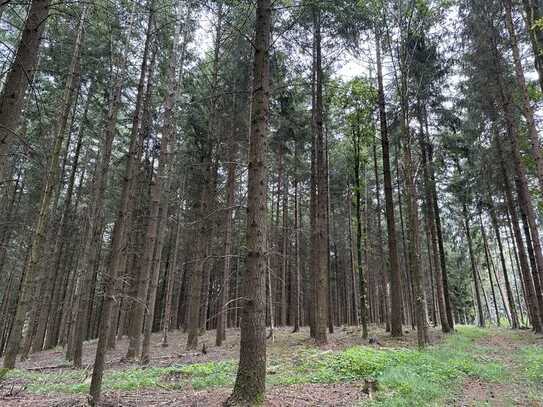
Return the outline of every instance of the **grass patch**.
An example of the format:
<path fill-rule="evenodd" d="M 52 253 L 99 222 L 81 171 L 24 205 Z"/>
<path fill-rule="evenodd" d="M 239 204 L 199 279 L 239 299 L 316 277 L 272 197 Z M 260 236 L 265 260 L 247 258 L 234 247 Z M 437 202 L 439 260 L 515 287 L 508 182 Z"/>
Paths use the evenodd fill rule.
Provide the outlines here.
<path fill-rule="evenodd" d="M 233 362 L 225 361 L 191 365 L 160 368 L 134 368 L 116 371 L 109 371 L 104 375 L 103 386 L 104 390 L 131 391 L 143 389 L 162 388 L 174 390 L 187 387 L 198 389 L 217 387 L 222 387 L 232 384 L 235 376 L 236 366 Z M 80 394 L 89 392 L 90 380 L 84 371 L 70 370 L 59 372 L 32 372 L 21 370 L 12 370 L 6 374 L 6 379 L 17 379 L 25 382 L 29 392 L 37 394 Z"/>
<path fill-rule="evenodd" d="M 538 384 L 543 384 L 543 347 L 536 345 L 531 345 L 522 347 L 519 352 L 519 359 L 521 363 L 523 373 L 529 380 Z"/>
<path fill-rule="evenodd" d="M 30 371 L 14 369 L 9 371 L 4 378 L 7 380 L 14 379 L 24 381 L 29 392 L 37 394 L 59 393 L 68 394 L 73 394 L 88 391 L 88 383 L 86 386 L 83 382 L 86 378 L 86 372 L 82 370 L 64 370 L 56 372 L 48 372 Z"/>
<path fill-rule="evenodd" d="M 485 381 L 500 382 L 508 376 L 504 365 L 488 360 L 485 347 L 476 346 L 474 342 L 488 334 L 486 330 L 473 327 L 459 327 L 458 333 L 448 337 L 444 343 L 421 351 L 413 349 L 387 349 L 382 350 L 364 346 L 357 346 L 338 353 L 320 352 L 313 350 L 304 351 L 286 373 L 270 377 L 268 382 L 272 384 L 329 383 L 356 381 L 371 378 L 378 380 L 380 388 L 377 399 L 374 404 L 388 406 L 407 406 L 436 403 L 441 401 L 452 395 L 467 377 L 477 378 Z"/>

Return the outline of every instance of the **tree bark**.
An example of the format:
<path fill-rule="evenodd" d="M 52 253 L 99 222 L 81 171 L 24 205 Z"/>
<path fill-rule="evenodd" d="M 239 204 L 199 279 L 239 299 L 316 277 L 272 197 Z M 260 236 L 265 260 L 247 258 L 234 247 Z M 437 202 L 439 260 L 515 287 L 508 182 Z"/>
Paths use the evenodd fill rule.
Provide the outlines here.
<path fill-rule="evenodd" d="M 517 35 L 515 31 L 512 15 L 512 0 L 503 0 L 505 12 L 505 20 L 510 39 L 517 84 L 519 88 L 522 104 L 522 109 L 528 129 L 528 133 L 531 145 L 531 153 L 535 163 L 540 192 L 543 192 L 543 158 L 541 153 L 541 149 L 538 131 L 535 123 L 534 110 L 531 104 L 519 50 Z"/>
<path fill-rule="evenodd" d="M 423 277 L 420 265 L 419 219 L 418 218 L 418 208 L 416 195 L 415 176 L 411 154 L 411 145 L 410 138 L 405 131 L 403 133 L 406 138 L 404 148 L 403 164 L 405 173 L 404 177 L 408 218 L 409 251 L 408 249 L 410 273 L 413 279 L 414 292 L 415 296 L 415 315 L 417 330 L 418 345 L 423 348 L 428 342 L 428 330 L 426 302 Z M 405 123 L 407 121 L 401 120 Z"/>
<path fill-rule="evenodd" d="M 293 333 L 298 332 L 300 328 L 300 219 L 299 196 L 298 165 L 299 167 L 299 145 L 298 141 L 295 141 L 295 155 L 294 159 L 295 163 L 294 176 L 294 255 L 294 266 L 291 272 L 291 289 L 290 320 L 293 326 Z"/>
<path fill-rule="evenodd" d="M 117 277 L 120 273 L 124 264 L 123 258 L 126 250 L 126 240 L 131 204 L 134 200 L 134 183 L 137 165 L 137 157 L 139 153 L 141 143 L 139 131 L 139 125 L 143 92 L 143 82 L 140 77 L 137 93 L 141 96 L 136 100 L 136 105 L 133 116 L 128 155 L 124 174 L 121 184 L 121 194 L 117 218 L 112 232 L 111 249 L 104 280 L 105 293 L 100 318 L 98 340 L 90 389 L 90 398 L 89 403 L 93 406 L 97 405 L 100 401 L 102 380 L 111 325 L 112 310 L 115 300 Z M 147 58 L 142 59 L 142 72 L 146 72 Z M 153 14 L 153 0 L 150 0 L 151 14 Z"/>
<path fill-rule="evenodd" d="M 151 220 L 147 234 L 149 246 L 153 246 L 155 254 L 153 260 L 145 274 L 150 275 L 150 283 L 148 289 L 144 291 L 147 302 L 147 313 L 144 326 L 144 335 L 141 358 L 142 364 L 148 364 L 150 360 L 150 343 L 155 310 L 156 296 L 164 241 L 166 233 L 172 172 L 171 166 L 172 144 L 175 134 L 175 114 L 174 110 L 176 105 L 179 86 L 177 79 L 176 70 L 178 65 L 183 69 L 184 60 L 178 62 L 178 50 L 181 33 L 181 23 L 177 23 L 175 27 L 172 46 L 167 74 L 167 91 L 164 101 L 164 115 L 158 168 L 154 184 L 151 189 Z M 180 12 L 176 12 L 176 17 L 180 18 Z M 156 241 L 152 238 L 156 235 Z"/>
<path fill-rule="evenodd" d="M 464 229 L 466 236 L 467 240 L 471 266 L 474 283 L 475 287 L 476 299 L 478 314 L 478 325 L 483 328 L 485 324 L 483 311 L 480 293 L 479 280 L 477 277 L 477 271 L 474 252 L 469 221 L 469 216 L 467 206 L 465 202 L 462 202 L 462 212 L 464 220 Z"/>
<path fill-rule="evenodd" d="M 270 87 L 269 64 L 272 12 L 270 0 L 258 0 L 256 12 L 256 33 L 254 43 L 255 49 L 254 64 L 251 133 L 249 143 L 249 158 L 247 224 L 247 263 L 243 283 L 243 310 L 241 326 L 240 358 L 237 376 L 232 395 L 226 400 L 226 405 L 233 406 L 257 405 L 263 402 L 265 390 L 266 361 L 265 314 L 266 238 L 267 187 L 266 176 L 266 153 L 269 128 L 269 105 Z"/>
<path fill-rule="evenodd" d="M 50 0 L 32 0 L 28 14 L 14 60 L 6 77 L 5 85 L 0 96 L 0 192 L 2 192 L 3 184 L 8 181 L 9 172 L 9 150 L 16 138 L 18 126 L 20 122 L 27 87 L 32 81 L 38 61 L 40 44 L 49 13 Z"/>
<path fill-rule="evenodd" d="M 496 241 L 498 245 L 501 266 L 505 284 L 506 292 L 511 318 L 511 324 L 513 329 L 518 329 L 519 327 L 518 315 L 517 314 L 515 300 L 511 286 L 505 259 L 501 236 L 499 227 L 494 207 L 490 202 L 489 213 L 496 238 Z"/>
<path fill-rule="evenodd" d="M 495 313 L 496 317 L 496 322 L 498 327 L 501 326 L 500 320 L 500 316 L 498 308 L 493 277 L 492 276 L 492 271 L 491 267 L 492 267 L 490 254 L 487 240 L 486 233 L 483 222 L 482 216 L 483 215 L 479 214 L 479 219 L 481 232 L 483 239 L 483 246 L 486 264 L 490 282 L 491 288 L 492 299 Z"/>
<path fill-rule="evenodd" d="M 397 244 L 396 237 L 396 231 L 392 185 L 392 181 L 390 161 L 390 150 L 387 121 L 382 69 L 381 54 L 380 35 L 376 34 L 376 55 L 377 69 L 378 91 L 378 99 L 380 123 L 380 129 L 383 164 L 383 180 L 385 196 L 385 206 L 387 229 L 387 237 L 391 288 L 391 334 L 394 338 L 402 336 L 402 287 L 401 274 L 399 265 Z"/>
<path fill-rule="evenodd" d="M 231 130 L 228 142 L 227 165 L 226 196 L 226 200 L 225 218 L 224 222 L 225 226 L 224 234 L 225 238 L 224 245 L 224 265 L 222 273 L 218 306 L 218 310 L 216 336 L 216 346 L 221 346 L 226 337 L 227 307 L 228 295 L 230 282 L 233 229 L 232 219 L 234 212 L 236 186 L 237 158 L 237 142 L 234 137 L 235 133 L 235 127 L 234 120 L 236 112 L 235 107 L 235 98 L 233 102 Z"/>
<path fill-rule="evenodd" d="M 443 288 L 443 293 L 445 301 L 448 323 L 451 330 L 454 330 L 454 321 L 448 284 L 448 279 L 446 261 L 446 254 L 445 250 L 441 224 L 441 216 L 438 201 L 434 167 L 433 162 L 433 147 L 427 139 L 429 165 L 433 208 L 433 212 L 435 219 L 436 228 L 439 252 L 439 259 L 442 272 Z"/>
<path fill-rule="evenodd" d="M 539 311 L 542 312 L 543 308 L 543 292 L 541 288 L 540 280 L 543 280 L 543 253 L 540 241 L 538 226 L 536 220 L 537 219 L 529 191 L 525 165 L 522 160 L 519 146 L 521 141 L 521 136 L 514 119 L 513 102 L 513 95 L 504 82 L 503 69 L 503 60 L 499 52 L 496 44 L 492 44 L 492 49 L 494 56 L 496 67 L 496 72 L 495 79 L 498 89 L 501 107 L 503 111 L 505 120 L 507 137 L 510 143 L 514 172 L 514 180 L 517 192 L 518 202 L 522 217 L 526 219 L 527 225 L 529 229 L 526 233 L 527 240 L 531 236 L 535 267 L 532 267 L 533 279 Z M 527 244 L 528 253 L 530 254 L 531 247 Z"/>
<path fill-rule="evenodd" d="M 315 313 L 314 321 L 315 325 L 315 340 L 320 346 L 327 343 L 328 312 L 329 300 L 328 256 L 326 230 L 327 222 L 327 184 L 325 142 L 323 127 L 323 103 L 322 99 L 323 93 L 321 43 L 321 13 L 319 7 L 313 7 L 313 28 L 315 55 L 314 59 L 315 67 L 315 85 L 313 118 L 314 122 L 313 129 L 315 133 L 316 204 L 315 209 L 315 224 L 312 232 L 315 242 L 311 256 L 314 257 L 315 265 L 313 270 L 314 276 L 313 309 Z"/>
<path fill-rule="evenodd" d="M 428 167 L 428 149 L 422 125 L 422 118 L 420 118 L 420 127 L 419 142 L 421 151 L 425 198 L 426 204 L 426 215 L 428 219 L 431 258 L 435 271 L 435 280 L 437 299 L 436 297 L 439 313 L 442 332 L 447 333 L 451 330 L 448 319 L 443 286 L 443 273 L 439 256 L 437 233 L 435 218 L 433 197 L 432 190 Z"/>
<path fill-rule="evenodd" d="M 521 232 L 513 198 L 512 190 L 505 165 L 503 153 L 500 145 L 500 141 L 496 139 L 496 144 L 498 148 L 503 186 L 505 197 L 511 220 L 513 232 L 517 246 L 517 251 L 520 267 L 520 271 L 525 289 L 525 296 L 531 318 L 532 325 L 537 332 L 541 332 L 543 327 L 541 317 L 539 305 L 537 301 L 534 283 L 530 274 L 530 269 Z"/>

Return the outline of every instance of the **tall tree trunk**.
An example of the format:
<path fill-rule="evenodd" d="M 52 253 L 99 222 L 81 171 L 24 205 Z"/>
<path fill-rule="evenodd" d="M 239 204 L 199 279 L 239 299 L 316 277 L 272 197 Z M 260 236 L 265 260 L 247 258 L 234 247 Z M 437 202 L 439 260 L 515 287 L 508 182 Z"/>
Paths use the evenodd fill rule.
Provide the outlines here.
<path fill-rule="evenodd" d="M 531 235 L 533 251 L 536 267 L 532 267 L 533 279 L 537 301 L 541 313 L 543 309 L 543 291 L 541 287 L 540 281 L 543 281 L 543 253 L 540 241 L 538 226 L 536 220 L 537 219 L 529 191 L 525 165 L 522 160 L 519 146 L 521 142 L 521 135 L 514 120 L 513 101 L 513 96 L 510 90 L 504 82 L 503 65 L 504 67 L 502 56 L 500 55 L 496 44 L 492 44 L 496 68 L 495 80 L 498 87 L 501 108 L 503 109 L 506 126 L 507 137 L 510 143 L 514 172 L 514 180 L 517 192 L 519 207 L 521 211 L 521 215 L 526 218 L 529 229 L 529 234 L 527 231 L 527 238 Z M 527 244 L 528 253 L 530 254 L 530 246 Z"/>
<path fill-rule="evenodd" d="M 394 337 L 402 336 L 402 288 L 401 273 L 399 265 L 397 245 L 394 206 L 390 160 L 390 152 L 387 121 L 382 69 L 380 35 L 378 32 L 376 38 L 376 55 L 377 69 L 378 91 L 378 98 L 383 165 L 383 180 L 385 196 L 385 206 L 387 229 L 387 237 L 391 287 L 391 308 L 390 312 L 391 318 L 391 335 Z"/>
<path fill-rule="evenodd" d="M 501 326 L 500 320 L 500 316 L 498 308 L 495 290 L 493 277 L 492 276 L 492 271 L 491 256 L 489 250 L 486 234 L 483 222 L 482 216 L 483 215 L 479 214 L 479 219 L 481 232 L 483 239 L 483 246 L 486 264 L 489 276 L 489 282 L 490 280 L 492 299 L 495 313 L 496 317 L 496 322 L 498 327 Z"/>
<path fill-rule="evenodd" d="M 471 266 L 475 289 L 477 309 L 478 311 L 478 325 L 483 328 L 485 324 L 480 292 L 479 280 L 477 277 L 477 268 L 475 259 L 475 255 L 473 251 L 473 246 L 467 206 L 465 202 L 462 202 L 462 212 L 464 220 L 464 227 L 467 240 Z"/>
<path fill-rule="evenodd" d="M 365 284 L 363 266 L 363 248 L 362 213 L 362 199 L 361 162 L 361 138 L 357 130 L 353 129 L 353 136 L 354 157 L 355 203 L 356 235 L 356 268 L 359 285 L 359 290 L 358 295 L 360 299 L 360 303 L 362 331 L 362 337 L 366 339 L 368 335 L 367 318 L 367 309 L 365 299 L 365 293 L 366 289 Z M 358 287 L 354 286 L 354 292 L 356 293 Z"/>
<path fill-rule="evenodd" d="M 38 61 L 40 44 L 49 13 L 50 0 L 32 0 L 28 14 L 14 60 L 6 77 L 5 85 L 0 96 L 0 193 L 9 176 L 9 150 L 15 139 L 20 121 L 26 92 L 28 86 L 32 80 Z"/>
<path fill-rule="evenodd" d="M 80 60 L 86 12 L 89 6 L 84 5 L 82 10 L 73 50 L 72 57 L 67 77 L 62 101 L 58 109 L 57 118 L 54 129 L 54 141 L 43 191 L 41 197 L 39 213 L 33 234 L 31 251 L 29 261 L 29 267 L 21 286 L 21 292 L 15 316 L 14 324 L 12 328 L 4 361 L 4 368 L 14 368 L 16 356 L 18 352 L 21 334 L 29 303 L 30 303 L 39 269 L 39 264 L 42 259 L 45 240 L 45 235 L 50 213 L 50 207 L 54 189 L 58 180 L 60 154 L 66 132 L 69 115 L 71 111 L 73 99 L 76 91 L 79 87 L 80 73 Z M 46 11 L 48 2 L 36 2 L 45 4 Z"/>
<path fill-rule="evenodd" d="M 503 152 L 500 145 L 500 141 L 496 139 L 496 144 L 498 149 L 503 186 L 506 202 L 508 208 L 514 235 L 517 247 L 517 251 L 520 267 L 520 271 L 525 289 L 525 298 L 527 303 L 532 325 L 537 332 L 541 332 L 543 328 L 542 324 L 541 313 L 537 299 L 533 280 L 530 272 L 530 268 L 525 250 L 525 246 L 520 229 L 516 209 L 513 198 L 512 190 L 505 165 Z"/>
<path fill-rule="evenodd" d="M 93 406 L 97 405 L 100 401 L 102 381 L 108 342 L 110 333 L 112 312 L 115 300 L 117 277 L 125 264 L 126 240 L 131 209 L 131 204 L 134 200 L 134 186 L 137 164 L 137 159 L 141 144 L 139 128 L 143 95 L 143 82 L 140 77 L 138 88 L 135 110 L 133 116 L 128 155 L 124 174 L 121 184 L 121 193 L 117 219 L 113 228 L 111 242 L 111 249 L 106 271 L 103 275 L 105 291 L 100 318 L 98 340 L 90 389 L 90 398 L 89 403 Z M 142 59 L 142 72 L 146 72 L 147 58 Z M 152 14 L 153 0 L 150 0 L 150 14 Z"/>
<path fill-rule="evenodd" d="M 85 239 L 86 244 L 83 254 L 83 269 L 80 284 L 80 298 L 76 322 L 76 332 L 74 340 L 74 358 L 73 362 L 75 367 L 81 367 L 81 362 L 83 342 L 87 335 L 87 330 L 86 326 L 88 322 L 90 294 L 93 276 L 99 264 L 99 254 L 102 244 L 102 236 L 104 224 L 104 211 L 105 195 L 110 165 L 113 143 L 116 134 L 117 118 L 122 103 L 121 98 L 124 85 L 128 46 L 127 44 L 122 56 L 113 88 L 113 94 L 104 125 L 104 136 L 100 161 L 92 186 L 93 198 L 87 221 L 87 235 Z M 143 90 L 143 80 L 146 71 L 149 40 L 147 38 L 145 47 L 141 71 L 136 104 L 138 109 Z M 133 20 L 131 16 L 127 38 L 130 37 Z"/>
<path fill-rule="evenodd" d="M 315 257 L 314 278 L 313 308 L 315 312 L 315 340 L 320 345 L 327 344 L 327 338 L 329 295 L 328 256 L 326 231 L 327 221 L 327 184 L 325 142 L 323 127 L 323 94 L 322 71 L 321 40 L 321 10 L 317 7 L 313 7 L 313 25 L 315 48 L 315 93 L 314 112 L 315 150 L 316 184 L 316 200 L 315 227 L 313 231 L 315 243 L 311 257 Z"/>
<path fill-rule="evenodd" d="M 64 276 L 63 266 L 61 262 L 64 247 L 66 240 L 65 233 L 72 203 L 71 202 L 73 194 L 75 181 L 75 174 L 77 171 L 77 165 L 78 157 L 81 147 L 81 138 L 77 142 L 75 164 L 72 168 L 71 174 L 61 215 L 58 221 L 59 224 L 54 232 L 54 238 L 52 265 L 51 269 L 42 275 L 47 280 L 42 283 L 42 292 L 38 301 L 39 307 L 35 316 L 38 318 L 35 335 L 32 337 L 31 352 L 39 352 L 43 348 L 48 321 L 53 320 L 57 314 L 56 309 L 56 296 L 58 283 Z"/>
<path fill-rule="evenodd" d="M 204 144 L 199 164 L 203 172 L 200 176 L 200 184 L 196 195 L 200 202 L 195 202 L 195 207 L 200 224 L 194 251 L 194 262 L 191 277 L 191 291 L 188 312 L 188 337 L 186 346 L 188 350 L 196 349 L 198 345 L 198 337 L 206 327 L 210 270 L 211 265 L 207 264 L 212 232 L 212 227 L 208 218 L 214 204 L 214 197 L 217 167 L 213 159 L 213 152 L 216 140 L 217 124 L 215 120 L 218 98 L 216 87 L 219 69 L 219 56 L 221 43 L 222 23 L 223 15 L 222 1 L 218 3 L 218 8 L 214 46 L 214 54 L 213 61 L 212 86 L 208 109 L 209 113 L 207 139 Z M 202 304 L 202 292 L 203 288 L 205 297 Z"/>
<path fill-rule="evenodd" d="M 404 179 L 406 186 L 406 197 L 408 220 L 409 250 L 408 249 L 410 271 L 413 281 L 415 300 L 415 315 L 417 330 L 418 345 L 423 348 L 428 342 L 428 334 L 426 302 L 423 277 L 420 265 L 419 219 L 418 218 L 418 207 L 416 195 L 415 176 L 411 154 L 411 146 L 410 137 L 406 135 L 406 131 L 402 132 L 406 138 L 404 148 L 404 153 L 403 162 L 405 174 Z M 402 122 L 407 123 L 404 118 Z"/>
<path fill-rule="evenodd" d="M 295 163 L 294 176 L 294 255 L 294 266 L 291 272 L 291 289 L 290 320 L 293 326 L 293 333 L 298 332 L 300 328 L 300 219 L 299 196 L 299 182 L 298 178 L 299 154 L 299 145 L 298 141 L 295 141 L 295 155 L 294 159 Z"/>
<path fill-rule="evenodd" d="M 149 158 L 150 154 L 147 150 L 143 166 L 141 164 L 137 177 L 145 202 L 140 202 L 141 218 L 138 225 L 140 231 L 134 232 L 142 235 L 135 237 L 132 230 L 127 230 L 127 240 L 134 240 L 137 248 L 141 250 L 141 255 L 135 255 L 133 260 L 136 268 L 132 273 L 134 280 L 130 292 L 137 298 L 132 305 L 128 316 L 129 322 L 128 330 L 129 344 L 126 358 L 130 360 L 138 359 L 141 349 L 141 338 L 145 314 L 147 309 L 148 289 L 150 282 L 150 275 L 153 265 L 157 235 L 156 225 L 158 221 L 158 215 L 160 196 L 156 190 L 156 180 L 154 172 L 155 162 L 155 156 Z M 136 161 L 140 163 L 144 143 L 149 136 L 152 127 L 153 113 L 152 102 L 154 90 L 153 75 L 157 51 L 155 45 L 147 73 L 147 84 L 141 110 L 141 129 L 139 130 L 138 153 Z M 136 205 L 132 202 L 128 208 L 128 214 L 127 225 L 133 223 L 133 215 Z M 123 271 L 126 260 L 122 259 L 119 263 L 119 272 Z M 132 195 L 136 196 L 135 191 L 131 191 Z M 117 307 L 115 303 L 114 314 Z"/>
<path fill-rule="evenodd" d="M 168 210 L 170 186 L 170 171 L 171 143 L 174 131 L 174 116 L 173 111 L 176 101 L 178 88 L 176 70 L 178 62 L 177 58 L 181 26 L 180 22 L 176 23 L 168 69 L 168 91 L 164 99 L 164 121 L 161 140 L 157 173 L 151 180 L 151 199 L 149 215 L 143 252 L 144 254 L 137 294 L 137 301 L 131 322 L 134 334 L 130 339 L 130 356 L 134 356 L 140 352 L 141 336 L 145 320 L 145 338 L 150 337 L 154 314 L 155 302 L 164 238 L 166 230 L 166 221 L 168 214 Z M 141 355 L 141 363 L 149 363 L 149 348 L 150 342 L 148 338 L 144 343 Z M 150 19 L 149 26 L 153 25 Z M 181 13 L 176 13 L 177 18 Z"/>
<path fill-rule="evenodd" d="M 377 147 L 375 138 L 374 136 L 373 145 L 373 151 L 374 173 L 375 181 L 376 209 L 377 218 L 376 219 L 377 227 L 378 263 L 380 265 L 379 280 L 384 311 L 384 316 L 386 323 L 386 330 L 390 332 L 390 322 L 391 318 L 390 311 L 390 303 L 389 280 L 388 268 L 385 259 L 385 253 L 383 247 L 383 233 L 381 219 L 381 207 L 380 184 L 377 155 Z"/>
<path fill-rule="evenodd" d="M 357 266 L 357 257 L 356 242 L 353 236 L 353 218 L 352 214 L 353 202 L 352 191 L 349 189 L 347 193 L 349 232 L 349 239 L 350 265 L 349 270 L 346 275 L 347 284 L 346 285 L 346 292 L 347 300 L 346 304 L 347 308 L 347 324 L 350 325 L 353 323 L 353 315 L 355 325 L 359 327 L 359 296 L 356 294 L 358 285 L 356 280 Z"/>
<path fill-rule="evenodd" d="M 154 184 L 151 189 L 151 213 L 149 225 L 147 232 L 147 244 L 154 249 L 153 263 L 147 264 L 148 269 L 143 274 L 149 276 L 150 280 L 144 294 L 144 298 L 147 302 L 147 313 L 144 325 L 139 326 L 144 328 L 144 337 L 141 358 L 143 364 L 149 363 L 150 357 L 150 341 L 154 316 L 155 303 L 160 270 L 163 245 L 166 233 L 169 203 L 171 174 L 171 146 L 175 132 L 175 118 L 174 109 L 176 105 L 178 88 L 176 69 L 179 64 L 183 68 L 183 61 L 178 62 L 178 50 L 181 31 L 181 23 L 177 23 L 175 28 L 167 74 L 167 91 L 164 101 L 164 111 L 161 143 L 158 168 Z M 180 18 L 180 10 L 175 15 Z"/>
<path fill-rule="evenodd" d="M 233 95 L 230 129 L 230 136 L 228 140 L 227 155 L 226 205 L 224 223 L 225 221 L 224 260 L 224 266 L 222 272 L 218 308 L 216 335 L 216 346 L 222 346 L 222 342 L 226 339 L 226 330 L 228 313 L 227 302 L 229 297 L 230 277 L 232 262 L 231 262 L 233 239 L 233 221 L 236 187 L 238 148 L 236 136 L 236 97 Z M 251 113 L 249 108 L 249 123 L 251 120 Z"/>
<path fill-rule="evenodd" d="M 421 151 L 425 198 L 426 204 L 426 215 L 428 219 L 430 246 L 431 259 L 436 273 L 435 278 L 435 282 L 437 294 L 437 302 L 442 330 L 445 333 L 449 333 L 451 329 L 449 325 L 445 300 L 443 284 L 443 273 L 439 256 L 437 233 L 435 222 L 434 206 L 432 190 L 428 167 L 428 150 L 425 136 L 423 131 L 422 122 L 422 118 L 419 118 L 420 126 L 419 142 Z"/>
<path fill-rule="evenodd" d="M 508 248 L 508 254 L 510 263 L 513 274 L 513 280 L 515 287 L 515 293 L 518 307 L 520 315 L 519 324 L 519 328 L 523 324 L 525 320 L 521 297 L 520 296 L 520 291 L 523 290 L 526 307 L 529 311 L 529 305 L 527 299 L 528 298 L 525 290 L 524 289 L 524 281 L 516 246 L 515 241 L 514 234 L 511 226 L 511 222 L 508 209 L 506 208 L 507 221 L 508 231 L 509 233 L 506 237 Z M 519 290 L 518 285 L 517 278 L 515 272 L 515 270 L 518 274 L 518 278 L 521 283 L 521 290 Z"/>
<path fill-rule="evenodd" d="M 272 21 L 271 0 L 258 0 L 256 12 L 256 33 L 254 43 L 255 49 L 254 64 L 251 132 L 249 142 L 249 158 L 247 224 L 247 263 L 243 283 L 243 312 L 241 324 L 240 358 L 237 376 L 233 392 L 225 404 L 232 406 L 256 405 L 263 402 L 265 390 L 266 361 L 265 314 L 266 237 L 267 201 L 266 156 L 268 132 L 270 83 L 269 68 L 270 41 Z"/>
<path fill-rule="evenodd" d="M 454 328 L 454 321 L 448 285 L 448 279 L 446 263 L 446 255 L 441 224 L 441 216 L 438 201 L 434 167 L 433 162 L 433 147 L 427 138 L 426 140 L 426 145 L 428 149 L 429 169 L 433 208 L 433 212 L 435 219 L 436 228 L 439 253 L 440 266 L 442 271 L 443 293 L 445 301 L 448 324 L 452 331 Z"/>
<path fill-rule="evenodd" d="M 415 302 L 413 299 L 415 296 L 414 291 L 413 278 L 410 272 L 408 249 L 406 239 L 403 204 L 402 183 L 400 175 L 400 152 L 399 139 L 395 146 L 395 155 L 396 183 L 400 225 L 400 233 L 402 244 L 402 251 L 404 263 L 403 266 L 403 270 L 406 284 L 402 285 L 403 291 L 403 295 L 402 295 L 404 304 L 402 307 L 407 318 L 411 320 L 412 329 L 416 329 L 415 312 Z"/>
<path fill-rule="evenodd" d="M 286 326 L 287 322 L 287 309 L 288 305 L 287 294 L 287 282 L 288 260 L 288 178 L 285 173 L 283 184 L 282 205 L 281 251 L 281 273 L 280 282 L 281 280 L 280 289 L 280 326 Z"/>
<path fill-rule="evenodd" d="M 172 308 L 174 297 L 173 295 L 175 279 L 177 278 L 178 259 L 178 255 L 181 238 L 181 204 L 178 207 L 176 218 L 176 227 L 172 234 L 173 240 L 171 244 L 171 249 L 173 252 L 171 255 L 171 259 L 168 265 L 166 280 L 166 296 L 164 302 L 164 314 L 163 321 L 161 347 L 168 347 L 168 333 L 172 326 L 173 315 Z"/>

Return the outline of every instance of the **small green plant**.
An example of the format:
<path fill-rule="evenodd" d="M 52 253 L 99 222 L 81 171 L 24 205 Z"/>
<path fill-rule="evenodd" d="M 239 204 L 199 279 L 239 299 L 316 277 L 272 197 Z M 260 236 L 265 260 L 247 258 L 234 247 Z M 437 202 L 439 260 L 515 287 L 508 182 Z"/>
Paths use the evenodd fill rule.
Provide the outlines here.
<path fill-rule="evenodd" d="M 10 369 L 4 368 L 0 368 L 0 382 L 2 381 L 7 374 L 9 370 Z"/>

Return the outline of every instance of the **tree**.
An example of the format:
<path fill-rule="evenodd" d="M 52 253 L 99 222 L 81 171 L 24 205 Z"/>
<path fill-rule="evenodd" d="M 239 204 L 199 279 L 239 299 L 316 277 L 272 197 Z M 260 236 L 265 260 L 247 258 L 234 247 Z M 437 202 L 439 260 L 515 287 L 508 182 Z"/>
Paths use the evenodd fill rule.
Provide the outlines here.
<path fill-rule="evenodd" d="M 383 81 L 383 77 L 381 57 L 381 47 L 380 34 L 376 33 L 376 60 L 377 68 L 378 98 L 381 140 L 383 164 L 383 178 L 385 198 L 385 208 L 387 228 L 387 237 L 389 261 L 391 281 L 391 315 L 391 335 L 397 337 L 402 335 L 402 285 L 397 248 L 395 219 L 390 162 L 390 145 L 388 135 L 388 129 Z"/>
<path fill-rule="evenodd" d="M 268 132 L 269 108 L 269 67 L 270 39 L 272 27 L 272 12 L 270 0 L 258 0 L 256 11 L 253 72 L 252 116 L 249 149 L 249 167 L 247 221 L 247 263 L 243 283 L 243 307 L 241 325 L 240 357 L 238 371 L 232 395 L 226 400 L 226 405 L 255 405 L 263 402 L 265 388 L 266 366 L 265 309 L 266 241 L 266 166 L 265 161 Z"/>
<path fill-rule="evenodd" d="M 59 105 L 57 119 L 53 133 L 54 143 L 50 158 L 49 165 L 41 198 L 39 214 L 33 233 L 32 242 L 32 247 L 28 261 L 28 269 L 24 276 L 21 286 L 21 294 L 17 306 L 14 324 L 11 330 L 8 347 L 4 361 L 4 367 L 10 369 L 15 366 L 15 361 L 19 348 L 23 326 L 39 269 L 39 264 L 42 260 L 45 237 L 45 231 L 50 215 L 50 207 L 53 194 L 58 178 L 60 154 L 66 132 L 68 120 L 76 90 L 79 86 L 80 64 L 85 18 L 88 8 L 85 4 L 81 11 L 80 19 L 72 53 L 72 58 L 66 82 L 62 101 Z"/>
<path fill-rule="evenodd" d="M 9 151 L 17 135 L 17 128 L 20 124 L 26 90 L 31 82 L 38 62 L 41 39 L 46 26 L 45 22 L 49 14 L 50 0 L 32 0 L 16 55 L 6 78 L 6 83 L 0 95 L 0 192 L 2 192 L 5 183 L 10 178 L 9 161 Z"/>

